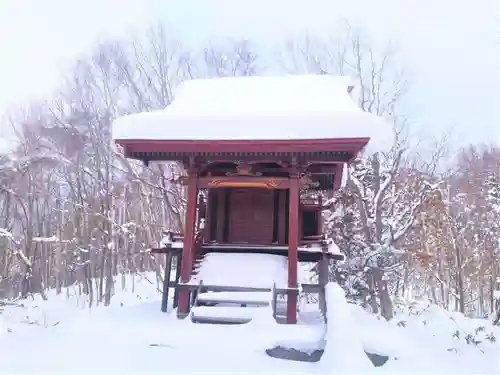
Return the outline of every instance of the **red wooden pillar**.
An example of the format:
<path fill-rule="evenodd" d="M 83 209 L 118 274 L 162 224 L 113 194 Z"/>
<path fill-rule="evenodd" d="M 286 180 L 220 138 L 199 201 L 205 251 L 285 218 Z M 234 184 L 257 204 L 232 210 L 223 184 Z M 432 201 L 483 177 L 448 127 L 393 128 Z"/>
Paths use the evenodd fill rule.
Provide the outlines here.
<path fill-rule="evenodd" d="M 289 228 L 288 251 L 288 288 L 296 289 L 288 292 L 287 303 L 287 324 L 295 324 L 297 321 L 297 311 L 298 287 L 297 283 L 298 273 L 298 257 L 299 235 L 299 206 L 300 202 L 299 187 L 299 181 L 298 176 L 290 177 L 289 215 Z"/>
<path fill-rule="evenodd" d="M 340 189 L 342 182 L 343 168 L 344 170 L 344 163 L 340 163 L 336 165 L 336 170 L 334 176 L 333 186 L 333 190 L 336 191 Z"/>
<path fill-rule="evenodd" d="M 223 187 L 222 189 L 214 189 L 218 197 L 217 202 L 216 236 L 215 241 L 218 243 L 224 243 L 224 229 L 226 217 L 225 213 L 226 211 L 226 191 Z"/>
<path fill-rule="evenodd" d="M 287 226 L 286 220 L 285 211 L 289 208 L 284 206 L 286 206 L 286 195 L 287 191 L 285 190 L 279 190 L 278 201 L 279 212 L 278 223 L 279 221 L 278 230 L 278 238 L 279 242 L 277 242 L 281 245 L 285 245 L 287 243 L 286 238 L 286 224 Z"/>
<path fill-rule="evenodd" d="M 215 240 L 211 237 L 212 232 L 212 228 L 211 230 L 212 225 L 214 225 L 211 220 L 212 220 L 212 212 L 213 208 L 212 208 L 214 192 L 214 189 L 208 189 L 207 192 L 206 214 L 205 226 L 204 231 L 204 240 L 208 242 Z"/>
<path fill-rule="evenodd" d="M 197 187 L 197 176 L 193 174 L 188 175 L 187 188 L 187 203 L 183 249 L 180 276 L 180 283 L 188 283 L 191 277 L 193 260 L 193 248 L 195 231 L 196 211 L 198 190 Z M 179 292 L 178 307 L 177 313 L 179 318 L 183 318 L 188 314 L 189 306 L 189 290 L 185 288 L 181 288 Z"/>

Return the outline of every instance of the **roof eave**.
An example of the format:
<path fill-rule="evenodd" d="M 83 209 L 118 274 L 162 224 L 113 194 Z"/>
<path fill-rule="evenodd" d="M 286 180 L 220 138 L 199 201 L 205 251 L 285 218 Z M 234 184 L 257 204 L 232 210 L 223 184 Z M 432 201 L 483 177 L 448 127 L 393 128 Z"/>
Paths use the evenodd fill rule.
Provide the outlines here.
<path fill-rule="evenodd" d="M 209 152 L 239 152 L 243 153 L 247 152 L 251 153 L 258 152 L 306 152 L 346 151 L 357 154 L 362 148 L 368 144 L 370 138 L 344 138 L 322 139 L 266 140 L 151 140 L 129 139 L 119 139 L 115 142 L 123 147 L 129 152 L 174 152 L 178 153 Z"/>

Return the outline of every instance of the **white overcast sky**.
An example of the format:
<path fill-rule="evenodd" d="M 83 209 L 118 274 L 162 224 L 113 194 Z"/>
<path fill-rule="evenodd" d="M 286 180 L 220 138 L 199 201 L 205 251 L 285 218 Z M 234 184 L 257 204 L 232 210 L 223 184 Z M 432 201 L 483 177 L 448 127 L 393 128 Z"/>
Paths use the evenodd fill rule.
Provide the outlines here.
<path fill-rule="evenodd" d="M 96 39 L 109 35 L 118 35 L 145 27 L 153 21 L 163 20 L 189 43 L 199 44 L 212 37 L 241 37 L 250 38 L 263 45 L 277 42 L 288 35 L 306 33 L 328 36 L 336 31 L 342 18 L 364 28 L 378 41 L 396 42 L 400 48 L 400 61 L 412 71 L 412 88 L 408 101 L 412 117 L 424 133 L 435 134 L 455 123 L 458 137 L 462 142 L 500 142 L 500 65 L 499 0 L 214 0 L 0 0 L 0 113 L 8 106 L 28 97 L 50 91 L 57 85 L 61 67 L 76 55 L 92 46 Z"/>

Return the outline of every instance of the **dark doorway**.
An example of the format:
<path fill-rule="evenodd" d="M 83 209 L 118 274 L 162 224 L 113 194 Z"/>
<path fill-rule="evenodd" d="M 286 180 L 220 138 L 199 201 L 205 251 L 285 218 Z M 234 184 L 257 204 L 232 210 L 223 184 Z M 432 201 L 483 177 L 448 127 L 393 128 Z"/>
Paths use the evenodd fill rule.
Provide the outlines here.
<path fill-rule="evenodd" d="M 318 230 L 318 212 L 316 211 L 303 211 L 302 214 L 302 236 L 306 237 L 309 236 L 315 236 L 319 234 L 317 228 Z"/>

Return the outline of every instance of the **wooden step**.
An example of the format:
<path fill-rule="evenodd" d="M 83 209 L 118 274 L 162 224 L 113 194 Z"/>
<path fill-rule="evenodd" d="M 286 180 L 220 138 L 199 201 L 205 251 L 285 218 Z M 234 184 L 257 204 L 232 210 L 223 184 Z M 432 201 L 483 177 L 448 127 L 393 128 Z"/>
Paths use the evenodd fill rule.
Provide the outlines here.
<path fill-rule="evenodd" d="M 208 324 L 234 325 L 244 324 L 248 323 L 252 320 L 251 318 L 227 317 L 216 317 L 202 316 L 198 316 L 192 315 L 191 320 L 193 323 Z"/>
<path fill-rule="evenodd" d="M 252 315 L 255 314 L 255 309 L 242 307 L 222 307 L 216 306 L 212 307 L 204 306 L 194 306 L 191 311 L 191 320 L 196 323 L 217 324 L 244 324 L 250 322 L 252 319 Z"/>
<path fill-rule="evenodd" d="M 198 302 L 199 306 L 205 306 L 228 305 L 239 305 L 242 307 L 262 307 L 269 306 L 270 303 L 267 301 L 257 301 L 247 300 L 249 301 L 241 300 L 235 300 L 225 299 L 227 300 L 205 298 L 203 299 L 198 298 Z"/>
<path fill-rule="evenodd" d="M 263 287 L 237 286 L 231 285 L 219 285 L 203 284 L 203 289 L 207 291 L 218 292 L 240 292 L 244 293 L 263 292 L 271 292 L 273 288 Z M 180 285 L 184 285 L 188 287 L 194 288 L 198 288 L 199 282 L 195 279 L 186 284 L 178 284 Z"/>

